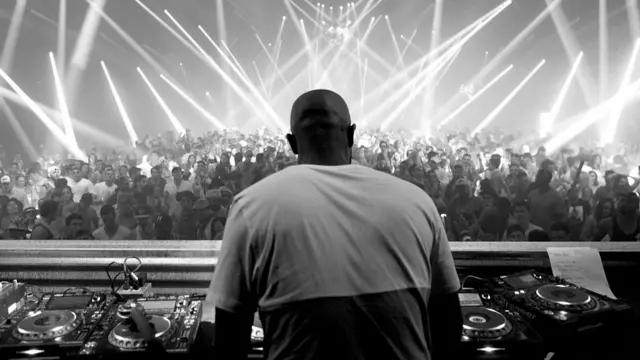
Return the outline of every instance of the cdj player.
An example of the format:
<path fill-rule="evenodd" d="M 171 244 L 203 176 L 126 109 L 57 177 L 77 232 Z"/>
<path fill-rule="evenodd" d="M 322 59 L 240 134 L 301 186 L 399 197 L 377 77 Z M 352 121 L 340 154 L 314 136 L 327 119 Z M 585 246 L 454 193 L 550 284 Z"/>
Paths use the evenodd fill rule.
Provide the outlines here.
<path fill-rule="evenodd" d="M 461 341 L 462 354 L 464 358 L 487 359 L 516 358 L 521 359 L 542 354 L 540 346 L 542 339 L 519 314 L 500 305 L 500 295 L 494 295 L 485 291 L 478 292 L 471 290 L 462 290 L 459 295 L 463 318 L 463 329 Z"/>
<path fill-rule="evenodd" d="M 562 279 L 533 271 L 527 271 L 493 279 L 490 286 L 495 299 L 499 299 L 500 304 L 513 312 L 517 312 L 539 332 L 545 339 L 556 344 L 560 342 L 569 346 L 573 340 L 580 341 L 594 336 L 602 342 L 609 329 L 614 329 L 619 325 L 624 323 L 625 318 L 630 312 L 630 307 L 621 301 L 609 298 L 567 282 Z"/>
<path fill-rule="evenodd" d="M 163 346 L 169 355 L 187 355 L 195 339 L 202 314 L 202 305 L 200 300 L 193 300 L 188 295 L 182 296 L 162 296 L 129 300 L 125 303 L 115 304 L 109 309 L 79 353 L 81 357 L 105 357 L 110 358 L 116 355 L 119 359 L 123 357 L 139 358 L 146 349 L 147 345 L 143 335 L 139 332 L 131 317 L 131 310 L 138 304 L 144 307 L 147 318 L 156 333 L 156 338 Z"/>
<path fill-rule="evenodd" d="M 34 305 L 22 307 L 0 326 L 0 359 L 18 359 L 36 356 L 43 358 L 54 358 L 69 357 L 75 355 L 84 343 L 113 301 L 112 297 L 102 293 L 73 294 L 47 293 Z"/>

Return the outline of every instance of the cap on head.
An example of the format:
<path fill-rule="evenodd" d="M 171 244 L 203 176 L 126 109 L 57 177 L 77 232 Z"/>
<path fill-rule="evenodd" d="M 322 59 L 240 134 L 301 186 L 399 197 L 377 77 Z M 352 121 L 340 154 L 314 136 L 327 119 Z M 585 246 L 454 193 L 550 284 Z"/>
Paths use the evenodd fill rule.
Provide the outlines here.
<path fill-rule="evenodd" d="M 291 113 L 290 124 L 292 131 L 295 124 L 299 122 L 305 112 L 314 110 L 319 111 L 326 111 L 334 114 L 344 121 L 349 125 L 352 123 L 348 106 L 344 99 L 339 95 L 332 91 L 324 89 L 319 89 L 307 92 L 303 94 L 294 102 Z"/>
<path fill-rule="evenodd" d="M 9 184 L 11 183 L 11 179 L 10 177 L 5 175 L 0 178 L 0 183 L 3 184 Z"/>

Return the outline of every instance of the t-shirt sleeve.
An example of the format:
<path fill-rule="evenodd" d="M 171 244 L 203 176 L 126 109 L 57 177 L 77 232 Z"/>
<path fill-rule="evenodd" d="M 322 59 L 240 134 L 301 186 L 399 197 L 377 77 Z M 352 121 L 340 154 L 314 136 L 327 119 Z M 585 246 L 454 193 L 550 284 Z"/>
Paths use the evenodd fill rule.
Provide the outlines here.
<path fill-rule="evenodd" d="M 251 276 L 254 263 L 251 253 L 251 241 L 250 232 L 247 226 L 247 220 L 243 217 L 242 204 L 235 204 L 231 210 L 225 227 L 221 250 L 207 296 L 207 301 L 213 301 L 215 307 L 234 313 L 241 312 L 253 312 L 257 304 L 251 288 Z"/>
<path fill-rule="evenodd" d="M 432 272 L 432 294 L 447 294 L 456 292 L 460 290 L 460 283 L 444 226 L 436 211 L 432 211 L 433 220 L 430 220 L 433 224 L 434 237 L 432 250 L 430 259 Z"/>

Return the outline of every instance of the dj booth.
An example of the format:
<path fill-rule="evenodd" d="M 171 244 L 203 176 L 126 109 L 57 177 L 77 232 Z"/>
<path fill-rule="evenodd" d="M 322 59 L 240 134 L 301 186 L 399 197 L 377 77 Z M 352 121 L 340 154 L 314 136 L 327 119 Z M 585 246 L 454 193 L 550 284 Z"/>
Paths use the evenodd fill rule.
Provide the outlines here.
<path fill-rule="evenodd" d="M 0 359 L 54 359 L 58 358 L 101 359 L 157 357 L 188 358 L 211 358 L 215 315 L 211 304 L 205 300 L 219 252 L 220 242 L 206 241 L 100 241 L 0 241 L 0 279 L 3 283 L 0 297 Z M 464 321 L 459 358 L 492 359 L 623 359 L 640 359 L 640 350 L 633 346 L 640 338 L 640 243 L 455 243 L 451 244 L 458 271 L 465 285 L 460 295 Z M 613 299 L 574 285 L 552 275 L 547 247 L 588 247 L 598 249 L 609 285 L 617 299 Z M 141 308 L 155 333 L 155 343 L 161 344 L 162 355 L 158 355 L 138 330 L 131 313 Z M 257 320 L 251 337 L 254 349 L 247 350 L 250 358 L 261 358 L 259 340 L 262 334 Z M 133 262 L 122 261 L 126 259 L 140 259 L 140 266 Z M 137 282 L 129 288 L 132 278 Z"/>

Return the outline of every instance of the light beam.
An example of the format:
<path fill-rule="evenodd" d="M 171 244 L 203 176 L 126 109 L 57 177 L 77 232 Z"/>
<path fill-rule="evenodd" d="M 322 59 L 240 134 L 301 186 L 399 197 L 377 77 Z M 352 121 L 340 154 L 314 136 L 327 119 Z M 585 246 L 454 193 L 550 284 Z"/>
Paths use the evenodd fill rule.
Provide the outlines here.
<path fill-rule="evenodd" d="M 130 138 L 131 144 L 135 147 L 138 140 L 137 134 L 129 117 L 125 107 L 119 95 L 104 61 L 101 61 L 101 65 L 111 90 L 113 96 L 122 119 L 126 129 Z"/>
<path fill-rule="evenodd" d="M 186 132 L 184 128 L 180 122 L 160 95 L 146 76 L 142 70 L 138 66 L 137 70 L 140 75 L 159 104 L 167 116 L 177 132 L 182 135 Z"/>
<path fill-rule="evenodd" d="M 544 58 L 527 76 L 492 112 L 473 130 L 472 135 L 477 134 L 489 125 L 502 111 L 529 81 L 542 67 L 546 62 Z"/>
<path fill-rule="evenodd" d="M 49 55 L 53 73 L 55 82 L 55 86 L 60 110 L 62 115 L 63 124 L 68 141 L 70 141 L 77 146 L 77 141 L 74 132 L 72 124 L 71 117 L 68 106 L 65 94 L 65 90 L 56 65 L 54 53 L 50 52 Z"/>
<path fill-rule="evenodd" d="M 614 106 L 609 120 L 604 127 L 604 132 L 601 141 L 602 145 L 612 144 L 614 141 L 619 121 L 623 110 L 626 104 L 620 103 Z M 638 58 L 638 53 L 640 49 L 640 39 L 637 39 L 634 45 L 630 59 L 621 84 L 620 91 L 624 91 L 629 86 L 631 82 Z"/>

